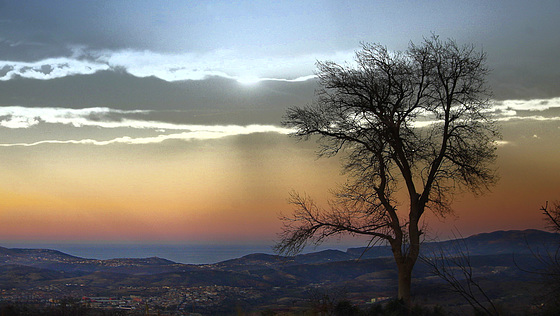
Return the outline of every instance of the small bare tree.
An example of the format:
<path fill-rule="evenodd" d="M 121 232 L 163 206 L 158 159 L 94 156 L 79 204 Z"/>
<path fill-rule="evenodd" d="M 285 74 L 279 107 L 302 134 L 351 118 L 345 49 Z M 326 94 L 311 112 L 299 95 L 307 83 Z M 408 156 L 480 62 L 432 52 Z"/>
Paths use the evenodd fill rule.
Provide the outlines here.
<path fill-rule="evenodd" d="M 391 52 L 379 44 L 365 44 L 356 54 L 355 66 L 337 64 L 329 61 L 317 63 L 317 75 L 320 85 L 315 102 L 308 106 L 290 108 L 285 116 L 284 125 L 295 129 L 294 136 L 303 139 L 318 135 L 320 146 L 319 157 L 331 157 L 340 153 L 345 155 L 343 169 L 349 181 L 337 191 L 327 207 L 322 207 L 307 196 L 293 193 L 290 200 L 295 208 L 293 215 L 283 218 L 285 226 L 276 250 L 284 255 L 299 253 L 309 241 L 320 242 L 331 236 L 345 233 L 368 236 L 386 241 L 391 247 L 398 270 L 398 297 L 409 304 L 412 270 L 418 258 L 422 231 L 420 221 L 427 208 L 441 215 L 450 212 L 450 198 L 455 188 L 466 188 L 476 193 L 482 192 L 495 182 L 495 171 L 489 167 L 495 158 L 495 140 L 498 136 L 495 126 L 489 116 L 489 94 L 485 80 L 488 70 L 485 65 L 485 53 L 477 51 L 473 45 L 458 46 L 454 40 L 443 41 L 434 35 L 419 45 L 410 44 L 405 52 Z M 396 196 L 401 188 L 406 192 L 408 205 L 401 209 Z"/>
<path fill-rule="evenodd" d="M 551 208 L 549 208 L 549 205 L 548 200 L 545 205 L 541 207 L 540 211 L 541 210 L 545 216 L 545 219 L 547 223 L 547 228 L 552 231 L 558 233 L 560 233 L 560 202 L 558 201 L 553 202 Z"/>
<path fill-rule="evenodd" d="M 448 244 L 447 248 L 440 247 L 439 249 L 435 249 L 432 254 L 420 256 L 420 259 L 430 268 L 432 273 L 440 278 L 444 281 L 451 287 L 452 291 L 462 296 L 474 309 L 478 315 L 499 316 L 500 312 L 490 297 L 475 277 L 468 246 L 463 237 L 459 235 L 454 236 L 454 240 Z"/>
<path fill-rule="evenodd" d="M 545 313 L 556 314 L 560 311 L 560 239 L 557 244 L 550 247 L 550 245 L 546 246 L 541 250 L 531 250 L 534 256 L 543 267 L 542 269 L 529 272 L 537 273 L 542 278 L 542 282 L 545 288 L 542 296 L 545 301 L 544 309 Z M 545 205 L 540 209 L 545 217 L 548 230 L 552 231 L 556 233 L 560 233 L 560 201 L 554 201 L 550 207 L 548 200 Z"/>

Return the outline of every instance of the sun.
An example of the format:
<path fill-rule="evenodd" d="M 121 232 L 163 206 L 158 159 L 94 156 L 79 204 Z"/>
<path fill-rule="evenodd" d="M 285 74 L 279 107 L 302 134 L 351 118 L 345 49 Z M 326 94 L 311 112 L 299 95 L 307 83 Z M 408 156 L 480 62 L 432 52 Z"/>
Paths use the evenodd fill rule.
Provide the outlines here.
<path fill-rule="evenodd" d="M 242 76 L 237 78 L 236 77 L 236 81 L 241 84 L 244 85 L 254 85 L 261 81 L 262 81 L 262 79 L 258 77 L 254 76 Z"/>

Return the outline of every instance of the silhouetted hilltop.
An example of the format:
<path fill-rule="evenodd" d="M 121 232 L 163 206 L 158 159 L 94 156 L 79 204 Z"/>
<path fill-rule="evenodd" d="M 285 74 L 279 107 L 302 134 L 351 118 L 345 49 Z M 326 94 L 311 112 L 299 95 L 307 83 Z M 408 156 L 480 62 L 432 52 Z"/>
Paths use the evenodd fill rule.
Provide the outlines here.
<path fill-rule="evenodd" d="M 77 284 L 82 287 L 108 288 L 144 285 L 158 286 L 183 284 L 191 286 L 200 285 L 215 285 L 265 287 L 330 282 L 342 282 L 350 280 L 383 280 L 395 277 L 395 269 L 388 246 L 378 246 L 370 249 L 363 248 L 352 248 L 345 252 L 337 250 L 328 250 L 288 257 L 259 253 L 249 255 L 213 264 L 200 265 L 182 264 L 156 257 L 142 258 L 121 258 L 104 260 L 86 259 L 68 255 L 58 251 L 43 249 L 13 249 L 0 247 L 0 288 L 61 284 Z M 443 248 L 446 256 L 452 256 L 468 250 L 474 267 L 484 273 L 499 271 L 505 271 L 514 277 L 519 270 L 516 264 L 534 268 L 536 263 L 533 252 L 549 245 L 556 245 L 559 235 L 537 230 L 524 231 L 500 231 L 474 235 L 464 239 L 425 243 L 422 250 L 425 255 L 438 254 Z M 416 277 L 427 277 L 429 273 L 428 268 L 420 264 L 415 270 Z"/>
<path fill-rule="evenodd" d="M 0 263 L 15 263 L 20 262 L 24 263 L 29 262 L 51 261 L 66 262 L 70 262 L 82 260 L 84 259 L 77 257 L 56 250 L 46 249 L 28 249 L 10 248 L 0 247 Z"/>
<path fill-rule="evenodd" d="M 101 260 L 102 263 L 106 265 L 123 265 L 136 266 L 159 265 L 172 265 L 177 263 L 170 260 L 162 258 L 156 257 L 150 257 L 148 258 L 120 258 Z"/>
<path fill-rule="evenodd" d="M 55 269 L 70 269 L 86 271 L 92 271 L 105 270 L 106 268 L 123 270 L 124 274 L 128 268 L 135 273 L 143 269 L 154 270 L 153 272 L 165 272 L 157 270 L 175 271 L 179 267 L 183 269 L 196 270 L 202 265 L 195 265 L 179 264 L 163 258 L 154 257 L 144 258 L 119 258 L 102 260 L 82 258 L 66 254 L 57 250 L 43 249 L 24 249 L 0 247 L 0 265 L 13 264 Z M 530 254 L 536 249 L 542 249 L 551 245 L 555 245 L 559 238 L 558 234 L 533 229 L 523 230 L 498 231 L 478 234 L 466 238 L 435 242 L 426 242 L 422 247 L 423 255 L 429 255 L 442 249 L 451 255 L 459 250 L 466 251 L 471 255 L 512 254 Z M 257 267 L 267 267 L 281 265 L 306 264 L 314 264 L 352 260 L 391 257 L 390 246 L 376 246 L 370 248 L 362 247 L 350 248 L 345 252 L 337 250 L 327 250 L 297 255 L 293 257 L 289 257 L 260 253 L 251 254 L 241 257 L 205 266 L 210 266 L 221 269 L 246 270 L 252 266 Z"/>
<path fill-rule="evenodd" d="M 464 239 L 472 254 L 499 253 L 529 253 L 536 247 L 540 247 L 553 245 L 557 243 L 559 238 L 558 234 L 534 229 L 530 229 L 521 231 L 517 230 L 499 231 L 474 235 Z"/>
<path fill-rule="evenodd" d="M 330 262 L 341 261 L 345 261 L 349 260 L 358 259 L 353 255 L 347 252 L 343 252 L 338 250 L 324 250 L 322 251 L 309 253 L 307 254 L 301 254 L 294 257 L 294 262 L 302 264 L 309 264 Z"/>
<path fill-rule="evenodd" d="M 422 245 L 421 250 L 422 254 L 428 256 L 439 253 L 443 249 L 447 255 L 457 254 L 462 251 L 471 255 L 515 254 L 530 254 L 537 249 L 541 249 L 552 246 L 557 244 L 560 237 L 558 234 L 534 229 L 520 230 L 497 231 L 473 235 L 466 238 L 459 238 L 451 240 L 436 242 L 427 242 Z M 360 256 L 364 259 L 371 258 L 391 257 L 392 253 L 389 246 L 377 246 L 372 248 L 361 247 L 348 249 L 346 252 L 354 256 Z"/>
<path fill-rule="evenodd" d="M 178 271 L 195 270 L 199 268 L 194 265 L 188 265 L 178 264 L 172 261 L 165 259 L 156 257 L 142 258 L 119 258 L 103 260 L 82 258 L 66 254 L 59 251 L 47 249 L 30 249 L 8 248 L 0 247 L 0 265 L 14 265 L 34 267 L 44 269 L 65 271 L 69 272 L 74 271 L 92 272 L 101 271 L 110 271 L 115 273 L 136 274 L 151 274 Z"/>
<path fill-rule="evenodd" d="M 251 254 L 243 256 L 239 258 L 232 259 L 223 261 L 215 264 L 216 265 L 226 265 L 230 264 L 243 265 L 247 264 L 250 265 L 254 264 L 261 265 L 275 264 L 279 262 L 288 260 L 292 261 L 294 259 L 286 257 L 275 255 L 260 253 L 254 253 L 256 254 Z"/>

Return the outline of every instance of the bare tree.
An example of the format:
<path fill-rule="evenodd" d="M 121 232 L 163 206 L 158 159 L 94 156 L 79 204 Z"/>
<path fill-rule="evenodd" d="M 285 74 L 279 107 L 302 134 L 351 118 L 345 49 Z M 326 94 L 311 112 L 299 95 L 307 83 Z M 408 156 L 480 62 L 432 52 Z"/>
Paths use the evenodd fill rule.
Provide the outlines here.
<path fill-rule="evenodd" d="M 543 268 L 536 270 L 527 270 L 530 272 L 535 273 L 541 277 L 542 284 L 544 285 L 541 297 L 545 303 L 543 306 L 543 314 L 557 315 L 560 310 L 560 239 L 556 245 L 547 245 L 541 249 L 531 249 L 532 254 L 539 262 Z M 540 209 L 545 217 L 548 230 L 556 233 L 560 233 L 560 202 L 555 200 L 550 207 L 548 201 Z"/>
<path fill-rule="evenodd" d="M 454 240 L 448 244 L 447 248 L 441 247 L 438 249 L 434 249 L 433 253 L 429 255 L 422 255 L 419 259 L 423 262 L 430 268 L 433 274 L 439 277 L 451 287 L 452 291 L 462 296 L 474 309 L 477 315 L 499 316 L 501 314 L 493 301 L 476 278 L 472 264 L 468 246 L 463 237 L 460 235 L 454 235 Z"/>
<path fill-rule="evenodd" d="M 295 129 L 294 136 L 305 140 L 317 135 L 320 146 L 319 157 L 331 157 L 340 153 L 344 155 L 343 171 L 348 177 L 348 182 L 336 191 L 327 207 L 322 207 L 307 196 L 293 193 L 290 199 L 295 208 L 292 216 L 283 218 L 284 228 L 276 248 L 279 253 L 294 254 L 302 250 L 309 241 L 320 242 L 331 236 L 345 233 L 368 236 L 386 241 L 391 247 L 398 270 L 398 298 L 410 303 L 411 274 L 419 254 L 422 216 L 427 208 L 442 215 L 450 212 L 450 199 L 455 189 L 465 188 L 477 193 L 483 192 L 496 181 L 495 172 L 489 166 L 495 159 L 495 140 L 498 136 L 495 126 L 489 116 L 489 92 L 486 85 L 485 53 L 477 51 L 473 45 L 458 46 L 454 40 L 443 41 L 434 35 L 419 45 L 411 44 L 405 52 L 389 52 L 386 47 L 376 44 L 365 44 L 356 54 L 355 65 L 340 65 L 329 61 L 317 63 L 317 75 L 320 85 L 315 102 L 307 106 L 290 108 L 285 115 L 284 125 Z M 398 204 L 397 193 L 401 189 L 406 193 L 408 205 Z"/>
<path fill-rule="evenodd" d="M 541 207 L 540 211 L 541 210 L 545 216 L 545 219 L 547 223 L 547 228 L 552 231 L 558 233 L 560 233 L 560 202 L 558 201 L 553 202 L 551 208 L 547 207 L 549 206 L 548 200 L 545 205 Z"/>

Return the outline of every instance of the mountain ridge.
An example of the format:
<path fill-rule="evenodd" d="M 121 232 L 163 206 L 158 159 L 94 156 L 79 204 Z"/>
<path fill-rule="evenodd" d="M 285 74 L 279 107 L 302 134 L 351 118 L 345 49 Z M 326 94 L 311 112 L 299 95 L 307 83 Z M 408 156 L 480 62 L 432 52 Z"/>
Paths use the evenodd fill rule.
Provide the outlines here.
<path fill-rule="evenodd" d="M 560 238 L 559 234 L 536 229 L 527 229 L 525 230 L 500 230 L 489 232 L 475 234 L 468 237 L 459 237 L 455 239 L 440 241 L 425 242 L 421 247 L 421 254 L 429 256 L 443 249 L 447 255 L 459 254 L 461 252 L 471 255 L 499 254 L 531 254 L 535 248 L 548 247 L 557 243 Z M 350 248 L 346 251 L 362 258 L 372 258 L 391 257 L 392 253 L 389 246 L 377 246 L 369 248 L 365 247 Z"/>
<path fill-rule="evenodd" d="M 0 292 L 9 294 L 12 299 L 27 299 L 37 295 L 51 298 L 101 296 L 123 297 L 140 296 L 145 298 L 156 297 L 163 302 L 168 300 L 170 294 L 179 295 L 179 302 L 185 302 L 188 295 L 193 300 L 200 299 L 194 293 L 203 297 L 213 297 L 216 301 L 206 301 L 207 307 L 219 301 L 223 307 L 231 303 L 227 298 L 242 297 L 256 304 L 287 304 L 309 296 L 319 290 L 346 289 L 355 296 L 365 298 L 387 297 L 396 292 L 397 269 L 387 246 L 379 246 L 364 253 L 359 249 L 351 248 L 346 251 L 329 250 L 289 257 L 260 253 L 256 253 L 212 264 L 190 265 L 155 257 L 98 260 L 67 256 L 59 251 L 27 250 L 0 248 Z M 535 280 L 535 273 L 546 268 L 530 249 L 554 241 L 557 248 L 560 235 L 534 230 L 523 231 L 506 231 L 475 235 L 459 240 L 427 243 L 423 246 L 429 251 L 444 247 L 446 255 L 470 255 L 469 268 L 475 276 L 499 295 L 500 300 L 506 300 L 512 304 L 520 304 L 520 298 L 527 296 L 522 287 Z M 445 282 L 433 275 L 431 266 L 425 261 L 419 260 L 414 268 L 413 281 L 418 285 L 415 295 L 431 299 L 433 295 L 426 294 L 427 289 L 439 297 Z M 466 245 L 469 253 L 453 250 Z M 435 260 L 446 260 L 436 255 Z M 504 251 L 496 251 L 497 247 Z"/>
<path fill-rule="evenodd" d="M 349 248 L 345 251 L 330 249 L 302 254 L 289 257 L 274 254 L 254 253 L 239 257 L 226 260 L 212 264 L 182 264 L 167 259 L 154 256 L 142 258 L 122 258 L 100 259 L 83 258 L 71 255 L 57 250 L 36 248 L 8 248 L 0 246 L 0 265 L 12 264 L 45 267 L 54 264 L 67 264 L 88 266 L 127 267 L 161 267 L 179 265 L 185 267 L 214 266 L 219 267 L 241 265 L 271 265 L 280 262 L 284 264 L 312 264 L 341 261 L 390 257 L 392 256 L 389 246 L 382 245 L 371 247 L 357 247 Z M 460 238 L 441 241 L 433 241 L 424 243 L 422 247 L 423 254 L 427 255 L 437 249 L 445 248 L 448 252 L 451 248 L 461 247 L 471 255 L 494 254 L 498 253 L 505 254 L 509 253 L 528 254 L 532 252 L 531 247 L 537 247 L 553 244 L 560 238 L 558 234 L 535 229 L 527 229 L 525 230 L 500 230 L 475 234 L 465 238 Z"/>

